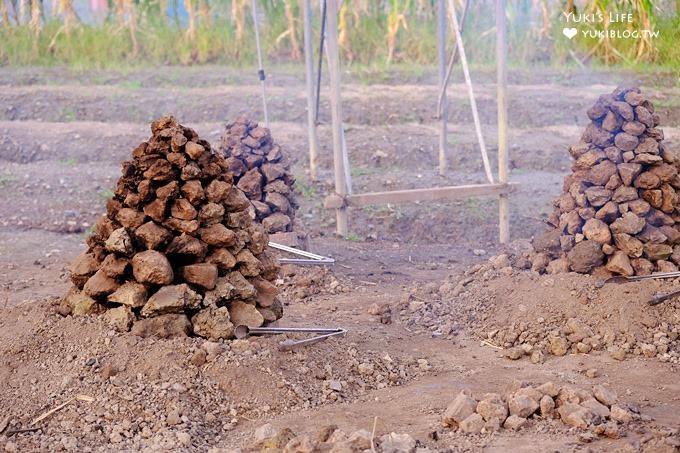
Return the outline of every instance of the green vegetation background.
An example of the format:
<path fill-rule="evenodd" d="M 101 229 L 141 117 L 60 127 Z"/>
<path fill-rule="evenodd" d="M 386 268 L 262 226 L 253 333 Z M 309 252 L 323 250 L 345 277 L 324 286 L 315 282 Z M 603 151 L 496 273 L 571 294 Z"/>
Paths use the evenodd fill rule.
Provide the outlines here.
<path fill-rule="evenodd" d="M 249 10 L 250 0 L 204 0 L 184 0 L 184 4 L 195 9 L 196 25 L 194 37 L 189 36 L 186 27 L 162 15 L 158 0 L 135 0 L 135 29 L 129 30 L 129 22 L 112 13 L 103 23 L 93 25 L 78 21 L 65 30 L 63 14 L 46 17 L 31 26 L 29 17 L 19 23 L 9 15 L 9 23 L 0 19 L 0 65 L 41 66 L 63 65 L 76 69 L 115 69 L 153 65 L 192 65 L 209 64 L 253 66 L 256 60 L 254 34 Z M 509 0 L 507 14 L 509 29 L 509 59 L 512 65 L 620 65 L 642 70 L 663 68 L 675 71 L 680 68 L 680 1 L 620 0 L 592 0 L 580 9 L 569 1 L 531 0 Z M 344 20 L 341 20 L 342 56 L 346 65 L 385 67 L 390 62 L 411 65 L 436 65 L 436 0 L 345 0 Z M 261 32 L 265 55 L 269 63 L 299 63 L 300 47 L 303 42 L 300 4 L 299 0 L 259 0 L 262 19 Z M 562 35 L 562 28 L 567 24 L 562 13 L 570 9 L 580 12 L 633 12 L 635 20 L 630 24 L 610 24 L 614 30 L 650 28 L 659 32 L 659 36 L 644 46 L 634 39 L 584 39 L 580 33 L 571 41 Z M 473 64 L 492 64 L 495 57 L 495 5 L 493 0 L 472 0 L 464 37 L 468 57 Z M 242 39 L 236 37 L 237 22 L 231 14 L 233 3 L 240 1 L 245 6 Z M 319 0 L 315 0 L 315 42 L 319 35 Z M 394 42 L 394 57 L 388 62 L 390 35 Z M 600 24 L 581 24 L 579 30 L 602 28 Z M 203 6 L 209 13 L 203 16 L 198 11 Z M 109 0 L 113 12 L 118 0 Z"/>

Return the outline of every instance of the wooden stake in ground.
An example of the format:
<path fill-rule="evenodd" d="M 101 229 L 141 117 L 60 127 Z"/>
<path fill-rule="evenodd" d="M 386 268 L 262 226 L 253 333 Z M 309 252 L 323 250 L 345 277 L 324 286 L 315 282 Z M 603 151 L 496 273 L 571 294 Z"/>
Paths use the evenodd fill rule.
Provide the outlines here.
<path fill-rule="evenodd" d="M 343 198 L 347 193 L 345 174 L 345 158 L 343 150 L 342 110 L 340 92 L 340 75 L 337 36 L 337 19 L 338 9 L 337 0 L 328 0 L 327 56 L 329 64 L 329 69 L 331 100 L 332 132 L 333 137 L 335 188 L 336 194 Z M 347 211 L 345 207 L 341 207 L 336 210 L 336 233 L 343 238 L 347 236 Z"/>
<path fill-rule="evenodd" d="M 497 35 L 496 43 L 497 61 L 497 94 L 498 128 L 498 174 L 500 183 L 505 185 L 508 181 L 507 131 L 507 115 L 506 92 L 507 79 L 506 60 L 507 55 L 506 28 L 506 19 L 505 15 L 506 5 L 506 0 L 497 0 L 496 7 Z M 509 202 L 507 193 L 499 195 L 499 240 L 501 244 L 506 244 L 509 240 Z"/>

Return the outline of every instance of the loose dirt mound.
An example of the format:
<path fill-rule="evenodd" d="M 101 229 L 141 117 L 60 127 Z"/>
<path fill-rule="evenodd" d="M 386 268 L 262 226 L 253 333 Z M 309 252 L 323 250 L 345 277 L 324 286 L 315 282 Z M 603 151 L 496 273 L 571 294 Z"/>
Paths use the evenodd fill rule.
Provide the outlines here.
<path fill-rule="evenodd" d="M 596 278 L 573 273 L 542 276 L 535 272 L 513 270 L 507 254 L 491 258 L 489 263 L 472 267 L 462 276 L 450 277 L 437 288 L 433 286 L 412 291 L 412 297 L 402 305 L 402 321 L 415 327 L 425 328 L 437 335 L 447 335 L 465 327 L 490 345 L 505 349 L 507 357 L 513 359 L 529 356 L 533 362 L 540 363 L 549 355 L 560 356 L 571 353 L 607 353 L 617 360 L 622 360 L 629 354 L 659 359 L 666 362 L 680 363 L 680 301 L 674 299 L 653 307 L 646 302 L 655 292 L 671 290 L 669 282 L 648 281 L 623 284 L 605 284 Z"/>
<path fill-rule="evenodd" d="M 56 313 L 57 299 L 22 304 L 4 311 L 0 324 L 0 379 L 5 389 L 0 394 L 0 424 L 9 415 L 9 431 L 30 427 L 33 420 L 43 413 L 79 395 L 85 395 L 87 401 L 74 401 L 35 425 L 40 431 L 7 439 L 0 435 L 0 446 L 11 441 L 18 451 L 53 450 L 58 445 L 69 451 L 79 451 L 108 445 L 108 449 L 142 451 L 185 451 L 192 448 L 204 451 L 210 446 L 232 447 L 243 441 L 235 435 L 242 422 L 315 407 L 334 402 L 350 402 L 375 389 L 400 385 L 425 372 L 412 358 L 360 350 L 350 337 L 333 339 L 311 347 L 288 353 L 279 352 L 276 344 L 287 336 L 215 342 L 189 337 L 159 340 L 113 331 L 100 316 L 62 317 Z"/>
<path fill-rule="evenodd" d="M 211 152 L 209 143 L 199 138 L 195 131 L 178 124 L 173 117 L 165 117 L 151 124 L 152 137 L 133 150 L 133 160 L 125 162 L 114 196 L 107 204 L 107 214 L 95 225 L 95 232 L 87 238 L 88 249 L 74 261 L 70 268 L 73 287 L 62 303 L 62 313 L 79 315 L 98 310 L 105 311 L 105 317 L 119 331 L 128 331 L 133 324 L 133 331 L 142 336 L 154 335 L 164 337 L 181 336 L 192 332 L 205 338 L 216 339 L 233 337 L 235 324 L 256 327 L 281 318 L 283 309 L 273 282 L 278 272 L 276 261 L 267 251 L 268 237 L 261 224 L 253 222 L 249 212 L 250 204 L 244 194 L 233 184 L 226 160 Z"/>
<path fill-rule="evenodd" d="M 443 411 L 429 432 L 428 443 L 436 442 L 437 447 L 432 448 L 408 434 L 391 432 L 384 434 L 380 431 L 361 429 L 349 434 L 333 424 L 321 426 L 316 432 L 298 435 L 288 427 L 279 429 L 267 423 L 255 430 L 254 438 L 243 451 L 265 451 L 354 452 L 371 451 L 387 453 L 427 453 L 435 451 L 483 451 L 486 443 L 496 435 L 520 431 L 526 436 L 539 431 L 542 435 L 563 433 L 569 430 L 578 432 L 578 443 L 585 444 L 604 437 L 614 449 L 613 439 L 626 438 L 629 433 L 648 433 L 643 451 L 671 452 L 680 443 L 679 432 L 673 429 L 655 430 L 650 416 L 642 413 L 639 404 L 625 402 L 607 385 L 596 385 L 589 389 L 549 381 L 534 385 L 516 380 L 508 383 L 501 391 L 476 395 L 466 389 L 462 390 Z"/>
<path fill-rule="evenodd" d="M 677 210 L 680 160 L 663 142 L 663 131 L 657 128 L 660 120 L 651 103 L 636 88 L 617 89 L 610 95 L 602 96 L 588 112 L 588 116 L 592 121 L 587 127 L 579 143 L 570 147 L 569 152 L 575 160 L 572 166 L 573 173 L 564 178 L 564 193 L 554 200 L 555 211 L 549 216 L 548 223 L 557 229 L 538 237 L 534 244 L 537 252 L 532 259 L 532 268 L 540 272 L 557 273 L 571 270 L 582 273 L 599 272 L 626 275 L 645 275 L 654 271 L 665 272 L 676 271 L 680 258 L 680 229 L 676 223 L 679 218 Z"/>

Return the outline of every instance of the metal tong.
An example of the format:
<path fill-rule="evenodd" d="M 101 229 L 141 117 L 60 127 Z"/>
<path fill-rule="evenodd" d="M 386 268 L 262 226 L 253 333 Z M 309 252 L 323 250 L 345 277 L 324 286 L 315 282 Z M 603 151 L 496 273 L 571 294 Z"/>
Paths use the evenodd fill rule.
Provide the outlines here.
<path fill-rule="evenodd" d="M 335 259 L 319 255 L 309 252 L 273 242 L 268 242 L 269 247 L 287 252 L 293 254 L 305 257 L 306 258 L 279 258 L 279 263 L 282 264 L 307 265 L 319 266 L 330 265 L 335 265 Z"/>
<path fill-rule="evenodd" d="M 648 304 L 652 306 L 660 304 L 665 301 L 674 297 L 680 295 L 680 290 L 676 290 L 668 293 L 662 294 L 664 293 L 658 293 L 652 296 L 652 298 L 648 300 Z"/>
<path fill-rule="evenodd" d="M 320 328 L 316 327 L 308 328 L 282 327 L 259 327 L 251 328 L 244 325 L 236 326 L 235 335 L 237 339 L 245 338 L 251 335 L 255 336 L 268 335 L 272 335 L 288 333 L 315 333 L 320 335 L 301 340 L 293 340 L 289 339 L 279 343 L 279 350 L 284 351 L 289 351 L 299 347 L 317 343 L 334 336 L 344 336 L 348 330 L 341 328 Z"/>
<path fill-rule="evenodd" d="M 625 283 L 649 279 L 660 279 L 680 277 L 680 271 L 676 271 L 672 272 L 654 273 L 653 274 L 637 276 L 632 276 L 628 277 L 624 276 L 618 276 L 612 277 L 606 280 L 605 279 L 605 283 Z"/>
<path fill-rule="evenodd" d="M 632 276 L 628 277 L 624 276 L 618 276 L 610 278 L 604 282 L 607 283 L 625 283 L 633 281 L 637 281 L 651 279 L 660 279 L 680 277 L 680 271 L 672 271 L 674 272 L 654 273 L 649 275 L 637 276 Z M 676 290 L 668 293 L 657 293 L 652 296 L 653 297 L 646 302 L 652 306 L 660 304 L 667 300 L 679 295 L 680 295 L 680 290 Z"/>

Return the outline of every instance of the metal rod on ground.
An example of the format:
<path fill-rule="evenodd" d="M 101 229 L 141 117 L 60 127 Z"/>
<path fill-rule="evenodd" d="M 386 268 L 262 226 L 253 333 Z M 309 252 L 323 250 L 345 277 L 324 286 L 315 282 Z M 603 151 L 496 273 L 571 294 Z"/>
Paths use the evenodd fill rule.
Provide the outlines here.
<path fill-rule="evenodd" d="M 438 119 L 443 114 L 442 109 L 447 89 L 458 54 L 457 55 L 458 50 L 457 46 L 452 49 L 451 57 L 447 69 L 444 83 L 441 85 L 439 95 L 438 93 L 437 114 Z M 460 24 L 460 29 L 461 35 L 464 31 L 470 0 L 466 0 Z"/>
<path fill-rule="evenodd" d="M 320 123 L 319 122 L 320 98 L 320 91 L 322 70 L 323 54 L 323 50 L 325 46 L 326 23 L 327 17 L 327 7 L 326 0 L 321 1 L 321 24 L 319 48 L 319 54 L 317 70 L 316 102 L 315 119 L 316 124 Z"/>
<path fill-rule="evenodd" d="M 328 259 L 328 258 L 314 253 L 298 249 L 281 244 L 276 243 L 270 241 L 267 245 L 273 248 L 284 251 L 302 256 L 313 259 L 321 260 Z"/>
<path fill-rule="evenodd" d="M 332 258 L 326 257 L 309 252 L 273 242 L 269 242 L 268 245 L 273 248 L 304 257 L 307 259 L 291 258 L 279 258 L 279 263 L 282 264 L 307 265 L 319 266 L 334 265 L 336 261 Z"/>
<path fill-rule="evenodd" d="M 335 336 L 346 336 L 346 330 L 342 329 L 336 332 L 329 333 L 306 339 L 300 340 L 293 340 L 289 339 L 279 343 L 279 350 L 284 351 L 289 351 L 297 348 L 303 346 L 308 346 L 322 341 Z"/>
<path fill-rule="evenodd" d="M 338 328 L 312 327 L 249 327 L 244 325 L 236 326 L 235 333 L 238 339 L 246 336 L 273 335 L 289 333 L 319 333 L 323 334 L 336 333 L 345 333 L 346 329 Z"/>
<path fill-rule="evenodd" d="M 240 325 L 235 328 L 234 335 L 239 339 L 245 338 L 251 335 L 275 335 L 287 333 L 316 333 L 320 335 L 305 339 L 299 340 L 293 340 L 289 339 L 279 343 L 279 349 L 283 351 L 288 351 L 298 347 L 310 345 L 327 339 L 334 336 L 345 336 L 348 330 L 341 328 L 317 328 L 265 327 L 258 327 L 250 328 L 244 325 Z"/>
<path fill-rule="evenodd" d="M 440 97 L 437 110 L 440 121 L 439 152 L 439 172 L 440 176 L 445 176 L 447 168 L 447 130 L 448 108 L 448 102 L 446 96 L 446 76 L 445 72 L 446 58 L 446 4 L 445 0 L 438 0 L 438 61 L 439 69 Z M 440 93 L 444 93 L 442 97 Z"/>
<path fill-rule="evenodd" d="M 467 61 L 460 31 L 454 7 L 453 0 L 448 0 L 448 4 L 451 16 L 452 23 L 456 39 L 456 44 L 458 48 L 471 106 L 475 128 L 479 144 L 486 175 L 490 183 L 494 182 L 493 174 L 491 170 L 486 148 L 482 134 L 478 111 L 474 94 Z"/>
<path fill-rule="evenodd" d="M 285 258 L 279 258 L 278 261 L 280 265 L 286 265 L 286 264 L 302 266 L 332 266 L 336 263 L 334 259 L 323 260 L 307 259 Z"/>
<path fill-rule="evenodd" d="M 327 17 L 328 21 L 327 34 L 327 55 L 329 66 L 331 109 L 334 160 L 335 192 L 343 199 L 347 194 L 345 178 L 345 157 L 343 152 L 342 110 L 340 91 L 340 76 L 338 43 L 337 28 L 338 0 L 328 0 Z M 346 237 L 348 230 L 347 210 L 344 206 L 336 209 L 336 233 L 342 237 Z"/>
<path fill-rule="evenodd" d="M 506 18 L 505 14 L 506 8 L 506 0 L 496 0 L 496 13 L 497 31 L 496 42 L 497 64 L 497 101 L 498 123 L 498 172 L 499 182 L 503 184 L 508 183 L 508 161 L 507 138 L 507 104 L 506 97 L 507 75 L 506 61 L 507 55 L 507 41 Z M 509 200 L 507 194 L 499 194 L 499 242 L 506 245 L 509 241 Z"/>
<path fill-rule="evenodd" d="M 663 294 L 656 294 L 652 296 L 653 297 L 648 300 L 648 304 L 654 306 L 652 305 L 657 305 L 679 295 L 680 295 L 680 290 L 676 290 L 669 293 Z"/>
<path fill-rule="evenodd" d="M 304 32 L 304 44 L 306 75 L 307 95 L 307 120 L 309 151 L 309 156 L 310 178 L 315 182 L 318 178 L 318 140 L 316 128 L 316 113 L 314 101 L 314 81 L 312 31 L 312 17 L 311 0 L 302 0 L 303 6 Z"/>
<path fill-rule="evenodd" d="M 636 281 L 651 279 L 660 279 L 673 278 L 680 277 L 680 271 L 674 271 L 668 272 L 655 273 L 647 275 L 629 276 L 617 276 L 609 278 L 604 283 L 626 283 Z"/>
<path fill-rule="evenodd" d="M 259 32 L 259 28 L 257 14 L 257 0 L 252 0 L 252 13 L 253 25 L 255 33 L 256 46 L 259 70 L 258 68 L 258 76 L 260 81 L 262 94 L 263 110 L 264 118 L 266 127 L 269 128 L 268 113 L 265 81 L 266 77 L 264 69 Z"/>

